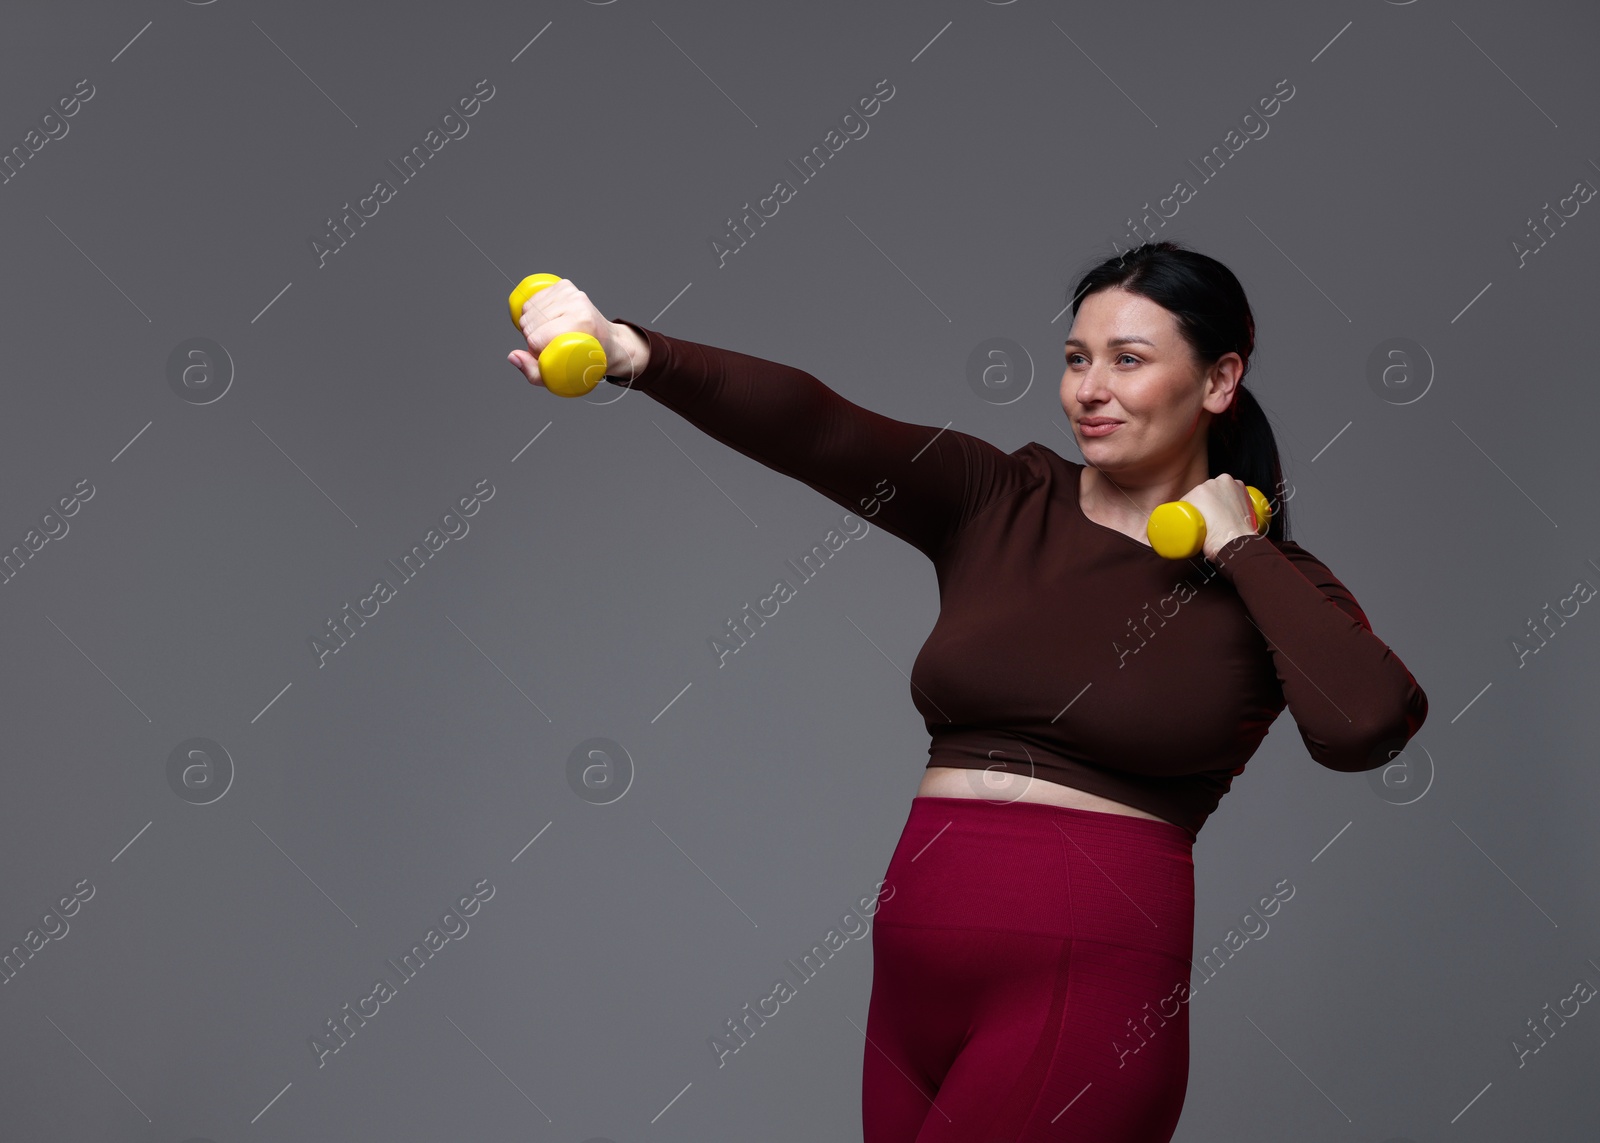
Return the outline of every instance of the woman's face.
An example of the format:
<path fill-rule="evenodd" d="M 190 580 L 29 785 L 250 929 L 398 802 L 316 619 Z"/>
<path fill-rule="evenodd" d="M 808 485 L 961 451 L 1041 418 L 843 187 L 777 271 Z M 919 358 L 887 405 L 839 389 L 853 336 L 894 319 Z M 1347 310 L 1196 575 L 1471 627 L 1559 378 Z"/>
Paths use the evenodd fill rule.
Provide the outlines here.
<path fill-rule="evenodd" d="M 1061 383 L 1061 402 L 1087 464 L 1112 471 L 1170 463 L 1182 464 L 1205 447 L 1206 412 L 1217 414 L 1228 409 L 1243 366 L 1238 353 L 1228 353 L 1209 369 L 1200 367 L 1170 312 L 1145 297 L 1117 288 L 1095 291 L 1082 300 L 1065 345 L 1066 368 Z M 1116 422 L 1115 427 L 1104 431 L 1093 427 L 1099 421 Z"/>

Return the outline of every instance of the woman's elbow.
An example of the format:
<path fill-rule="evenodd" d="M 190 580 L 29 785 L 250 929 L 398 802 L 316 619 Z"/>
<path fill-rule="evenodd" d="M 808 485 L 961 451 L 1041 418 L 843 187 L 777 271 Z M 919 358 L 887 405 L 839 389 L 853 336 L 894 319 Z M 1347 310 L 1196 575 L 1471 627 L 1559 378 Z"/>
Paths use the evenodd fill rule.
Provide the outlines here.
<path fill-rule="evenodd" d="M 1313 759 L 1326 768 L 1342 772 L 1365 772 L 1387 765 L 1402 752 L 1424 723 L 1428 708 L 1426 695 L 1414 686 L 1397 709 L 1363 718 L 1351 719 L 1340 725 L 1336 731 L 1321 736 L 1309 734 L 1302 727 L 1301 734 Z"/>

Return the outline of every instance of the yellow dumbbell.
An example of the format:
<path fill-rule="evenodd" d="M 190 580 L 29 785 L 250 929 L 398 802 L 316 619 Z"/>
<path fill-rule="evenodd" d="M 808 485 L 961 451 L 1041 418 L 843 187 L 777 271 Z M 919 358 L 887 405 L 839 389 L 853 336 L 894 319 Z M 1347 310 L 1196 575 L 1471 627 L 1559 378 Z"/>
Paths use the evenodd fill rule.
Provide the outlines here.
<path fill-rule="evenodd" d="M 1147 522 L 1147 535 L 1156 553 L 1171 560 L 1189 558 L 1202 552 L 1206 533 L 1206 522 L 1201 512 L 1189 502 L 1180 500 L 1161 504 L 1154 509 Z M 1257 533 L 1264 534 L 1271 519 L 1271 507 L 1266 497 L 1256 487 L 1248 486 L 1246 490 L 1254 507 Z"/>
<path fill-rule="evenodd" d="M 574 331 L 558 334 L 537 355 L 542 382 L 551 392 L 564 397 L 577 397 L 592 391 L 606 375 L 607 363 L 604 351 L 598 340 L 589 334 Z M 526 276 L 509 295 L 511 320 L 520 329 L 524 303 L 537 292 L 562 280 L 557 275 L 543 273 Z"/>

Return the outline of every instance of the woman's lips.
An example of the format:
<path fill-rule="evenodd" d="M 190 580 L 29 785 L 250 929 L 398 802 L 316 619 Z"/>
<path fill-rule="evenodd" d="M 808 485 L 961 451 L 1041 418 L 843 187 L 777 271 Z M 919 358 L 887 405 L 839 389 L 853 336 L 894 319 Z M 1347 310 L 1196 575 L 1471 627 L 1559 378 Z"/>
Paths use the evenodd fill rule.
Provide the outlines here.
<path fill-rule="evenodd" d="M 1098 424 L 1080 421 L 1080 429 L 1085 436 L 1098 437 L 1108 435 L 1123 423 L 1118 421 L 1104 421 Z"/>

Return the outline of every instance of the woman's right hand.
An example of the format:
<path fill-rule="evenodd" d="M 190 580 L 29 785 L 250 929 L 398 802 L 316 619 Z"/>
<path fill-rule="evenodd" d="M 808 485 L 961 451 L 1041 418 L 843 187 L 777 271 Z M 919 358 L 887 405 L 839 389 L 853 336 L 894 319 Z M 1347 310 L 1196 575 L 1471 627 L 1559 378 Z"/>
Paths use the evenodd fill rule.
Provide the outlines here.
<path fill-rule="evenodd" d="M 525 337 L 527 348 L 512 351 L 507 358 L 532 384 L 543 385 L 537 360 L 539 352 L 560 333 L 581 332 L 597 338 L 606 356 L 608 376 L 632 378 L 642 371 L 649 358 L 647 343 L 629 327 L 609 321 L 569 279 L 563 279 L 531 295 L 525 303 L 519 325 Z"/>

